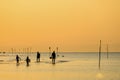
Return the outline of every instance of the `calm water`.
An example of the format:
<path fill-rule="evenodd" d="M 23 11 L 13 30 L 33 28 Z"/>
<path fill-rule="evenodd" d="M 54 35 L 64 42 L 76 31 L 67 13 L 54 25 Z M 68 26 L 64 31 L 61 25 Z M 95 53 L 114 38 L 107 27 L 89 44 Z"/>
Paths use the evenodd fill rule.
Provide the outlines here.
<path fill-rule="evenodd" d="M 14 53 L 15 54 L 7 53 L 5 54 L 1 53 L 0 56 L 0 80 L 41 80 L 39 79 L 44 80 L 81 80 L 120 80 L 120 55 L 119 51 L 118 53 L 113 52 L 109 53 L 109 58 L 107 59 L 106 53 L 102 53 L 101 68 L 101 70 L 99 70 L 98 65 L 98 53 L 92 52 L 65 52 L 67 53 L 61 52 L 63 53 L 58 53 L 59 57 L 57 57 L 55 65 L 51 64 L 51 59 L 49 59 L 49 53 L 41 53 L 41 61 L 40 63 L 36 63 L 36 53 Z M 18 66 L 16 66 L 16 62 L 15 60 L 16 54 L 18 54 L 21 58 L 22 59 L 20 65 Z M 30 56 L 31 62 L 29 67 L 26 66 L 25 59 L 27 55 Z"/>

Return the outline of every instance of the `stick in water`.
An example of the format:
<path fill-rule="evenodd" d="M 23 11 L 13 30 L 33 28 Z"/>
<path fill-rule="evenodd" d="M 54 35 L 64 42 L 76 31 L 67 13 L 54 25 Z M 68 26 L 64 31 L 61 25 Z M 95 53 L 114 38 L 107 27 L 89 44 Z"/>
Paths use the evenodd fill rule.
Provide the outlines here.
<path fill-rule="evenodd" d="M 101 58 L 101 39 L 100 41 L 99 52 L 99 68 L 100 70 Z"/>
<path fill-rule="evenodd" d="M 107 60 L 109 58 L 108 49 L 108 43 L 107 46 Z"/>

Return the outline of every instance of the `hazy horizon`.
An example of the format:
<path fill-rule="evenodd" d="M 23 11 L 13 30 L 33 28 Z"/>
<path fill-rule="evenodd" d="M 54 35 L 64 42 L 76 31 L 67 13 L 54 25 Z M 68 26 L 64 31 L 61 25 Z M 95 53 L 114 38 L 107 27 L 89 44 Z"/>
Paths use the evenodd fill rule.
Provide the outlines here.
<path fill-rule="evenodd" d="M 16 0 L 0 0 L 0 50 L 9 50 L 12 48 L 20 49 L 23 48 L 33 48 L 34 50 L 45 51 L 49 51 L 48 47 L 51 46 L 52 50 L 56 50 L 56 47 L 59 47 L 59 51 L 68 51 L 75 52 L 73 51 L 81 52 L 85 51 L 86 52 L 97 52 L 99 47 L 99 41 L 102 40 L 102 51 L 105 52 L 107 44 L 109 45 L 109 51 L 112 52 L 120 52 L 120 37 L 119 39 L 120 33 L 120 0 Z"/>

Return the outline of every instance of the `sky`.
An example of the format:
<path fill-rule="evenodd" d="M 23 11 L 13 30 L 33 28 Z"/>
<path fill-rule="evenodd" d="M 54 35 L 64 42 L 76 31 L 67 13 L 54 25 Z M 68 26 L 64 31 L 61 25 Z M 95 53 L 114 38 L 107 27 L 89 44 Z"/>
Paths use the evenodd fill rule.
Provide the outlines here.
<path fill-rule="evenodd" d="M 87 52 L 98 51 L 99 43 L 100 40 L 102 40 L 102 51 L 106 51 L 106 46 L 108 43 L 109 47 L 109 51 L 113 51 L 117 52 L 120 51 L 120 5 L 120 0 L 0 0 L 0 50 L 7 50 L 13 48 L 31 48 L 34 50 L 44 51 L 48 51 L 48 47 L 51 46 L 52 50 L 56 50 L 56 47 L 59 47 L 59 51 L 74 51 Z"/>

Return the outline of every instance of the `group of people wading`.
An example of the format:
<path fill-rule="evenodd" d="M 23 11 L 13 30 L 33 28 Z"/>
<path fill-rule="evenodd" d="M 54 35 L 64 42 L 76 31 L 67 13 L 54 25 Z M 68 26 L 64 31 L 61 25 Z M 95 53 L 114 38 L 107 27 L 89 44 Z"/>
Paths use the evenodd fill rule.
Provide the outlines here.
<path fill-rule="evenodd" d="M 50 59 L 52 59 L 52 64 L 55 64 L 56 54 L 54 50 L 53 53 L 51 55 Z M 38 52 L 37 51 L 36 62 L 40 62 L 40 53 Z M 26 65 L 29 66 L 30 61 L 31 61 L 29 57 L 30 56 L 27 56 L 25 62 L 26 60 Z M 16 57 L 16 61 L 18 65 L 19 63 L 19 62 L 21 59 L 17 54 Z"/>

